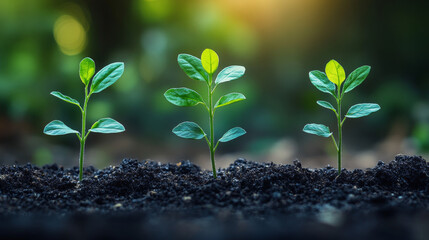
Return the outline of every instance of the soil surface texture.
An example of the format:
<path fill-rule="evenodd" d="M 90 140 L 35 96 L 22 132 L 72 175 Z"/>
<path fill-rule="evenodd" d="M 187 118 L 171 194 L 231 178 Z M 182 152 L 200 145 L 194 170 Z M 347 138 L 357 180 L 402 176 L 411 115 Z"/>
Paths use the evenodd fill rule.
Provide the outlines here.
<path fill-rule="evenodd" d="M 124 160 L 120 165 L 98 170 L 92 167 L 85 168 L 83 181 L 78 182 L 78 167 L 68 169 L 55 165 L 37 167 L 31 164 L 0 167 L 0 235 L 2 239 L 32 238 L 55 239 L 204 239 L 357 239 L 429 239 L 429 165 L 422 157 L 398 155 L 395 160 L 387 164 L 380 162 L 373 168 L 365 170 L 344 170 L 339 177 L 335 168 L 310 169 L 302 168 L 298 160 L 292 165 L 278 165 L 270 163 L 259 163 L 238 159 L 227 168 L 219 170 L 217 179 L 213 179 L 212 174 L 187 161 L 176 164 L 162 164 L 150 161 Z"/>

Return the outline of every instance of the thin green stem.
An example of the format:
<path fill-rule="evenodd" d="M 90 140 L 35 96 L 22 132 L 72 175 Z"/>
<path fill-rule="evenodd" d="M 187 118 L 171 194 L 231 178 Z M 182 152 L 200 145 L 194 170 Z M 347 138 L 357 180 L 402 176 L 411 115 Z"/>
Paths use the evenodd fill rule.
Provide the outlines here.
<path fill-rule="evenodd" d="M 88 85 L 86 85 L 85 88 L 85 97 L 84 106 L 82 114 L 82 129 L 80 141 L 80 150 L 79 169 L 79 181 L 82 181 L 83 173 L 84 151 L 85 151 L 85 143 L 87 135 L 85 134 L 86 130 L 86 119 L 87 109 L 87 105 L 90 95 L 88 95 Z"/>
<path fill-rule="evenodd" d="M 215 157 L 214 138 L 214 115 L 212 99 L 213 92 L 212 87 L 212 74 L 210 74 L 209 77 L 208 93 L 209 107 L 209 112 L 210 132 L 210 142 L 209 146 L 210 150 L 210 157 L 212 165 L 213 176 L 215 179 L 217 178 L 215 162 Z"/>
<path fill-rule="evenodd" d="M 204 135 L 204 137 L 210 149 L 210 144 L 211 146 L 209 139 L 208 141 L 207 135 Z"/>
<path fill-rule="evenodd" d="M 337 111 L 338 113 L 337 117 L 338 127 L 338 145 L 337 149 L 338 157 L 338 175 L 340 175 L 342 166 L 341 167 L 342 161 L 342 131 L 341 112 L 341 103 L 342 99 L 341 92 L 341 86 L 338 86 L 338 92 L 337 97 L 338 95 L 337 101 L 338 107 Z"/>
<path fill-rule="evenodd" d="M 335 147 L 338 152 L 338 146 L 336 142 L 334 137 L 333 136 L 332 134 L 331 137 L 335 146 Z"/>
<path fill-rule="evenodd" d="M 218 140 L 214 148 L 214 150 L 215 152 L 219 144 L 219 142 Z"/>

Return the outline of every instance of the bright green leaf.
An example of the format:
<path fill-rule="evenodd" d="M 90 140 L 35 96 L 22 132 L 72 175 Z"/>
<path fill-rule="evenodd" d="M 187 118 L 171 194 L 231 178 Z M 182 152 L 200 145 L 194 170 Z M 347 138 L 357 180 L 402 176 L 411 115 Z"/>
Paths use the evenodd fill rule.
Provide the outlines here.
<path fill-rule="evenodd" d="M 347 78 L 347 79 L 344 84 L 343 88 L 344 93 L 350 92 L 352 90 L 363 82 L 366 78 L 370 72 L 371 68 L 370 66 L 361 66 L 352 72 Z"/>
<path fill-rule="evenodd" d="M 94 76 L 93 81 L 91 85 L 91 93 L 97 93 L 102 91 L 116 82 L 122 75 L 124 71 L 124 63 L 120 62 L 116 62 L 118 63 L 113 63 L 108 65 L 102 69 Z"/>
<path fill-rule="evenodd" d="M 203 68 L 208 72 L 206 73 L 212 74 L 217 70 L 219 62 L 219 58 L 216 52 L 210 49 L 205 49 L 202 54 L 201 56 L 201 60 Z"/>
<path fill-rule="evenodd" d="M 380 110 L 380 106 L 378 104 L 370 103 L 361 103 L 363 104 L 358 104 L 351 106 L 346 115 L 347 118 L 358 118 L 366 116 L 370 114 L 379 110 Z"/>
<path fill-rule="evenodd" d="M 199 125 L 193 122 L 183 122 L 179 124 L 171 131 L 178 136 L 183 138 L 194 139 L 201 139 L 206 135 L 202 129 Z"/>
<path fill-rule="evenodd" d="M 323 107 L 331 110 L 335 112 L 336 114 L 336 110 L 332 105 L 332 104 L 326 101 L 322 101 L 321 100 L 317 101 L 317 104 Z"/>
<path fill-rule="evenodd" d="M 326 64 L 325 71 L 327 76 L 329 80 L 338 86 L 342 85 L 341 84 L 345 79 L 345 72 L 343 68 L 337 61 L 333 60 L 331 60 Z"/>
<path fill-rule="evenodd" d="M 101 119 L 100 119 L 92 125 L 91 129 L 89 130 L 90 132 L 103 133 L 107 134 L 110 133 L 117 133 L 125 131 L 125 129 L 123 125 L 115 120 L 110 118 L 103 118 Z"/>
<path fill-rule="evenodd" d="M 335 97 L 336 97 L 336 89 L 335 84 L 332 83 L 328 78 L 325 73 L 322 72 L 317 70 L 316 70 L 309 72 L 309 77 L 312 84 L 319 90 L 323 92 L 328 93 Z"/>
<path fill-rule="evenodd" d="M 322 124 L 306 124 L 303 129 L 303 131 L 307 133 L 316 135 L 324 137 L 330 137 L 332 134 L 332 132 L 330 132 L 329 127 L 326 126 Z"/>
<path fill-rule="evenodd" d="M 164 93 L 165 98 L 171 103 L 178 106 L 194 106 L 200 103 L 204 103 L 204 102 L 202 98 L 197 92 L 191 89 L 187 88 L 171 88 Z"/>
<path fill-rule="evenodd" d="M 66 102 L 76 105 L 80 107 L 80 103 L 76 100 L 57 91 L 52 91 L 50 94 Z"/>
<path fill-rule="evenodd" d="M 55 121 L 52 121 L 46 125 L 43 132 L 48 135 L 64 135 L 68 134 L 79 133 L 78 131 L 72 129 L 66 125 L 61 121 L 57 120 L 53 120 Z"/>
<path fill-rule="evenodd" d="M 227 142 L 239 137 L 247 133 L 246 132 L 246 131 L 240 127 L 234 127 L 226 132 L 219 140 L 219 142 Z"/>
<path fill-rule="evenodd" d="M 243 94 L 239 93 L 230 93 L 223 96 L 219 99 L 215 105 L 215 109 L 220 107 L 234 103 L 240 101 L 245 100 L 246 98 Z"/>
<path fill-rule="evenodd" d="M 193 56 L 188 54 L 179 54 L 178 57 L 178 63 L 180 67 L 191 79 L 196 80 L 202 81 L 208 83 L 208 75 L 206 71 L 204 69 L 202 65 L 201 60 L 196 57 Z"/>
<path fill-rule="evenodd" d="M 87 57 L 80 62 L 79 68 L 79 72 L 81 80 L 87 86 L 90 81 L 95 72 L 95 63 L 91 58 Z"/>
<path fill-rule="evenodd" d="M 246 67 L 233 65 L 225 68 L 217 75 L 215 82 L 216 85 L 221 83 L 230 81 L 235 80 L 243 76 L 245 72 L 245 68 Z"/>

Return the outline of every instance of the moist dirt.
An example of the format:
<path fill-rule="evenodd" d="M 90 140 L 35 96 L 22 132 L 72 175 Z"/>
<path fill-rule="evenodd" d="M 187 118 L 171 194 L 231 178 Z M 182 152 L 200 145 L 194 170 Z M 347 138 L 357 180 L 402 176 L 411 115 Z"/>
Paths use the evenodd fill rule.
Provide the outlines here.
<path fill-rule="evenodd" d="M 270 163 L 259 163 L 238 159 L 227 168 L 219 170 L 217 179 L 213 179 L 211 171 L 204 171 L 187 160 L 176 164 L 162 164 L 150 161 L 139 161 L 125 158 L 119 166 L 113 166 L 98 170 L 92 167 L 85 168 L 83 181 L 78 182 L 78 167 L 67 169 L 55 164 L 39 167 L 29 164 L 0 167 L 0 234 L 2 238 L 85 239 L 132 239 L 136 238 L 159 239 L 389 239 L 429 239 L 429 165 L 422 157 L 399 155 L 393 161 L 387 164 L 380 162 L 372 168 L 364 170 L 343 170 L 339 177 L 335 168 L 309 169 L 302 167 L 298 160 L 292 165 L 278 165 Z"/>

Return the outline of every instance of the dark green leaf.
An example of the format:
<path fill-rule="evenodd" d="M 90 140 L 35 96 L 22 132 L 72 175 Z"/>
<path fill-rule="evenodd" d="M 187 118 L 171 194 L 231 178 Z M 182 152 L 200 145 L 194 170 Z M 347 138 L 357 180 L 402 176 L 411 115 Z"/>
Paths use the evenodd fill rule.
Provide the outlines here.
<path fill-rule="evenodd" d="M 366 78 L 370 72 L 371 68 L 370 66 L 361 66 L 352 72 L 347 78 L 344 84 L 343 88 L 344 93 L 350 92 L 352 90 L 363 82 Z"/>
<path fill-rule="evenodd" d="M 322 71 L 314 70 L 316 71 L 312 71 L 309 73 L 309 77 L 312 84 L 318 89 L 323 92 L 328 93 L 335 97 L 336 97 L 336 89 L 335 84 L 331 82 L 328 78 L 325 73 L 321 72 Z"/>
<path fill-rule="evenodd" d="M 199 125 L 193 122 L 182 122 L 173 129 L 172 132 L 178 136 L 183 138 L 194 139 L 201 139 L 206 135 L 202 129 Z"/>
<path fill-rule="evenodd" d="M 370 103 L 364 103 L 360 104 L 357 104 L 352 106 L 348 111 L 346 115 L 347 118 L 358 118 L 366 116 L 370 114 L 379 110 L 380 110 L 380 106 L 378 104 Z"/>
<path fill-rule="evenodd" d="M 100 119 L 92 125 L 91 129 L 88 131 L 99 133 L 107 133 L 105 134 L 112 133 L 117 133 L 125 131 L 125 129 L 123 125 L 115 120 L 110 118 L 103 118 L 101 119 Z"/>
<path fill-rule="evenodd" d="M 72 129 L 66 125 L 61 121 L 57 120 L 53 120 L 55 121 L 52 121 L 46 125 L 43 132 L 48 135 L 64 135 L 68 134 L 79 133 L 78 131 Z"/>
<path fill-rule="evenodd" d="M 91 85 L 91 93 L 97 93 L 102 91 L 116 82 L 122 75 L 124 71 L 124 63 L 120 62 L 116 63 L 113 63 L 108 65 L 99 71 L 94 77 L 93 81 Z"/>
<path fill-rule="evenodd" d="M 90 81 L 95 72 L 95 64 L 93 60 L 91 58 L 87 57 L 80 62 L 79 69 L 79 71 L 80 77 L 83 83 L 87 86 Z"/>
<path fill-rule="evenodd" d="M 332 134 L 332 132 L 330 132 L 329 127 L 326 126 L 322 124 L 308 124 L 304 126 L 303 131 L 307 133 L 316 135 L 324 137 L 330 137 Z"/>
<path fill-rule="evenodd" d="M 206 71 L 205 71 L 203 67 L 200 59 L 191 55 L 187 54 L 179 54 L 178 57 L 178 63 L 180 67 L 191 79 L 196 80 L 203 81 L 207 83 L 208 83 L 208 75 Z"/>
<path fill-rule="evenodd" d="M 66 102 L 76 105 L 80 107 L 80 103 L 76 100 L 57 91 L 54 91 L 50 93 L 52 95 Z"/>
<path fill-rule="evenodd" d="M 336 112 L 336 109 L 331 105 L 332 104 L 326 101 L 322 101 L 320 100 L 316 102 L 318 103 L 317 104 L 323 107 L 331 110 L 335 112 Z"/>
<path fill-rule="evenodd" d="M 217 76 L 215 82 L 216 85 L 221 83 L 230 81 L 235 80 L 243 76 L 245 72 L 245 67 L 241 66 L 231 66 L 224 68 Z"/>
<path fill-rule="evenodd" d="M 171 103 L 178 106 L 194 106 L 200 103 L 204 103 L 204 102 L 201 96 L 195 91 L 191 89 L 185 88 L 171 88 L 164 93 L 165 98 Z"/>
<path fill-rule="evenodd" d="M 230 93 L 223 96 L 219 99 L 215 105 L 215 109 L 223 106 L 231 104 L 236 102 L 241 101 L 246 99 L 244 95 L 240 93 Z"/>
<path fill-rule="evenodd" d="M 227 142 L 239 137 L 247 133 L 246 132 L 246 131 L 240 127 L 234 127 L 226 132 L 219 140 L 219 142 Z"/>

